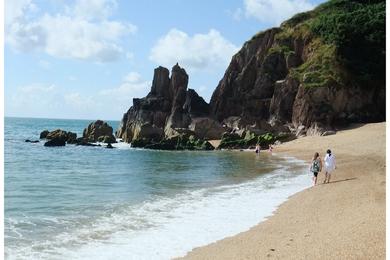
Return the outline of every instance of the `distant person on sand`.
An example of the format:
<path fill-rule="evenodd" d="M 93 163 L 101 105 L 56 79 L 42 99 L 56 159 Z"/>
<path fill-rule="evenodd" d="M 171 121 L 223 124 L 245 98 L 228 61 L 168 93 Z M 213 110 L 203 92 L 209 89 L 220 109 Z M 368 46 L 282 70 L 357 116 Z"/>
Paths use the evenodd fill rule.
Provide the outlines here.
<path fill-rule="evenodd" d="M 273 148 L 271 144 L 269 144 L 269 152 L 272 153 Z"/>
<path fill-rule="evenodd" d="M 313 157 L 312 162 L 310 167 L 310 171 L 313 172 L 313 185 L 314 187 L 317 183 L 317 178 L 318 174 L 322 169 L 322 163 L 318 152 L 316 152 Z"/>
<path fill-rule="evenodd" d="M 256 146 L 255 150 L 256 154 L 259 154 L 260 152 L 260 145 L 258 144 L 256 144 Z"/>
<path fill-rule="evenodd" d="M 336 169 L 336 163 L 335 156 L 332 154 L 330 149 L 328 149 L 324 159 L 325 169 L 325 179 L 323 183 L 329 183 L 331 177 L 331 173 Z"/>

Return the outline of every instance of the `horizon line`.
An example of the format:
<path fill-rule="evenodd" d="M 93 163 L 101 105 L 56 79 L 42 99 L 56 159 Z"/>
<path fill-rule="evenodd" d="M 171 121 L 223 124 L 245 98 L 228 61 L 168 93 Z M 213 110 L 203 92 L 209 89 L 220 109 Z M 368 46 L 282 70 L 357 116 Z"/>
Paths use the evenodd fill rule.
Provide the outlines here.
<path fill-rule="evenodd" d="M 94 121 L 98 120 L 107 121 L 122 121 L 119 119 L 99 119 L 83 118 L 57 118 L 41 117 L 17 116 L 13 116 L 3 115 L 3 118 L 12 118 L 29 119 L 43 119 L 60 120 L 86 120 L 84 121 L 89 120 Z"/>

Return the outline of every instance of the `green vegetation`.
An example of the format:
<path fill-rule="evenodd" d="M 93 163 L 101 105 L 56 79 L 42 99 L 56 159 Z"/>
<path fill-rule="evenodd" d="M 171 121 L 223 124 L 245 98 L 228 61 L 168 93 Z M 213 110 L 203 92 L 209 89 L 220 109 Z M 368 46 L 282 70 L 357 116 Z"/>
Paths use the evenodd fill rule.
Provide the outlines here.
<path fill-rule="evenodd" d="M 190 134 L 190 136 L 186 135 L 180 135 L 167 139 L 157 140 L 141 139 L 133 140 L 130 145 L 135 148 L 157 149 L 162 150 L 214 150 L 214 148 L 208 141 L 199 139 Z"/>
<path fill-rule="evenodd" d="M 268 49 L 268 55 L 270 55 L 274 53 L 282 53 L 286 56 L 290 54 L 294 54 L 295 53 L 289 46 L 285 45 L 276 45 Z"/>
<path fill-rule="evenodd" d="M 311 29 L 315 35 L 319 36 L 328 44 L 334 44 L 337 48 L 338 54 L 343 64 L 362 80 L 372 80 L 379 77 L 384 78 L 385 72 L 385 1 L 367 1 L 333 0 L 319 7 L 321 11 L 319 16 L 314 19 L 311 25 Z"/>
<path fill-rule="evenodd" d="M 301 66 L 290 71 L 290 76 L 297 78 L 307 88 L 327 86 L 331 84 L 344 85 L 349 74 L 353 75 L 350 80 L 361 85 L 367 85 L 368 81 L 376 80 L 384 81 L 385 77 L 385 1 L 374 0 L 370 1 L 358 0 L 331 0 L 321 5 L 312 11 L 298 14 L 282 24 L 282 31 L 275 36 L 275 40 L 281 45 L 270 49 L 268 53 L 279 52 L 286 53 L 287 48 L 282 45 L 300 39 L 309 44 L 310 52 Z"/>
<path fill-rule="evenodd" d="M 230 149 L 245 149 L 255 145 L 258 144 L 263 148 L 268 148 L 268 144 L 273 144 L 278 138 L 274 135 L 271 133 L 266 133 L 261 135 L 257 135 L 251 131 L 247 130 L 244 138 L 241 138 L 239 135 L 235 134 L 226 133 L 222 135 L 221 142 L 218 148 L 221 149 L 227 148 Z"/>
<path fill-rule="evenodd" d="M 330 84 L 336 84 L 341 85 L 343 82 L 343 75 L 341 67 L 339 63 L 335 46 L 330 44 L 324 44 L 319 38 L 311 43 L 311 47 L 316 50 L 312 54 L 307 60 L 307 61 L 297 68 L 291 70 L 291 76 L 297 78 L 304 86 L 309 88 L 314 87 L 328 86 Z"/>

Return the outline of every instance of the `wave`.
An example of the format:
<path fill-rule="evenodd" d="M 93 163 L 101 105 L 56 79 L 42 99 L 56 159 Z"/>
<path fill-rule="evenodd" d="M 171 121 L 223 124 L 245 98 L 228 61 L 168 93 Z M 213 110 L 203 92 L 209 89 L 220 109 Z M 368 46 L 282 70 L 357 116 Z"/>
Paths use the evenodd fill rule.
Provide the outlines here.
<path fill-rule="evenodd" d="M 263 175 L 252 181 L 239 184 L 219 186 L 186 191 L 171 197 L 157 196 L 138 204 L 132 205 L 121 205 L 109 208 L 103 215 L 93 220 L 89 218 L 69 220 L 70 229 L 55 236 L 49 241 L 44 242 L 40 241 L 28 246 L 15 248 L 6 248 L 7 259 L 168 259 L 184 255 L 195 247 L 206 245 L 229 236 L 232 236 L 248 229 L 269 217 L 276 208 L 290 196 L 310 185 L 310 177 L 304 173 L 303 162 L 292 158 L 286 158 L 289 160 L 282 167 L 268 174 Z"/>

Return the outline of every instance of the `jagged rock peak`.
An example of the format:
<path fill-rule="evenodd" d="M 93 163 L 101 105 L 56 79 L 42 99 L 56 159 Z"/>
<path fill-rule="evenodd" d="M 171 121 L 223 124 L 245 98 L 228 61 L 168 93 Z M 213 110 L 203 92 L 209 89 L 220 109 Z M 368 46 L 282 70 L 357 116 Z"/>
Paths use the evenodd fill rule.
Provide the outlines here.
<path fill-rule="evenodd" d="M 155 69 L 154 68 L 154 73 L 152 85 L 150 93 L 150 95 L 154 96 L 169 97 L 169 83 L 170 85 L 169 71 L 167 68 L 160 66 Z"/>
<path fill-rule="evenodd" d="M 186 91 L 187 90 L 188 82 L 188 75 L 185 70 L 185 69 L 180 67 L 178 63 L 177 64 L 173 66 L 171 75 L 170 84 L 170 91 L 172 99 L 176 97 L 174 96 L 182 89 Z"/>

